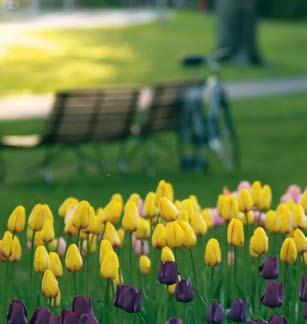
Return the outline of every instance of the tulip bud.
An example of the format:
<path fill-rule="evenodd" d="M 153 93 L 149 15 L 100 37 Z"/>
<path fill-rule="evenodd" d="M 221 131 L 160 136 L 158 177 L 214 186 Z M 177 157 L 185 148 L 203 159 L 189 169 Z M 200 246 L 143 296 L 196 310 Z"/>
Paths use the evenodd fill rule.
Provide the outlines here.
<path fill-rule="evenodd" d="M 167 245 L 172 248 L 180 247 L 183 245 L 184 239 L 184 232 L 178 223 L 179 222 L 173 221 L 166 224 L 165 237 Z"/>
<path fill-rule="evenodd" d="M 224 205 L 225 205 L 227 198 L 227 196 L 220 194 L 218 197 L 217 204 L 217 208 L 219 215 L 223 215 Z M 221 217 L 225 218 L 223 216 Z"/>
<path fill-rule="evenodd" d="M 306 302 L 307 302 L 307 277 L 303 275 L 302 275 L 301 279 L 300 290 L 299 296 L 301 301 Z"/>
<path fill-rule="evenodd" d="M 197 236 L 204 236 L 207 232 L 207 225 L 201 214 L 199 212 L 195 212 L 191 217 L 191 226 L 193 229 L 193 230 Z"/>
<path fill-rule="evenodd" d="M 116 224 L 119 220 L 121 216 L 123 208 L 123 204 L 117 200 L 116 199 L 112 199 L 105 207 L 104 210 L 105 222 L 111 222 L 112 224 Z"/>
<path fill-rule="evenodd" d="M 267 283 L 265 290 L 262 296 L 261 297 L 261 303 L 266 306 L 271 308 L 275 308 L 281 306 L 283 303 L 284 296 L 283 289 L 283 284 L 281 281 L 278 285 L 274 280 L 269 279 Z"/>
<path fill-rule="evenodd" d="M 9 258 L 10 257 L 12 253 L 13 237 L 11 232 L 9 231 L 5 231 L 5 232 L 2 239 L 1 250 L 1 256 L 2 254 L 5 258 Z"/>
<path fill-rule="evenodd" d="M 9 217 L 7 224 L 8 229 L 12 232 L 14 233 L 21 232 L 23 231 L 25 224 L 25 209 L 23 206 L 19 205 L 13 211 Z"/>
<path fill-rule="evenodd" d="M 179 221 L 179 224 L 182 229 L 184 232 L 184 239 L 183 246 L 189 248 L 195 245 L 197 241 L 196 236 L 190 224 L 186 221 Z"/>
<path fill-rule="evenodd" d="M 165 246 L 166 244 L 166 229 L 164 225 L 160 223 L 158 224 L 157 224 L 153 232 L 152 237 L 152 244 L 154 248 L 161 248 Z"/>
<path fill-rule="evenodd" d="M 49 252 L 50 267 L 49 267 L 51 271 L 52 271 L 56 278 L 57 277 L 61 277 L 63 274 L 63 269 L 61 261 L 58 254 L 55 252 Z"/>
<path fill-rule="evenodd" d="M 271 206 L 272 196 L 272 192 L 270 186 L 266 185 L 264 185 L 261 192 L 261 198 L 259 204 L 259 209 L 262 211 L 268 210 Z"/>
<path fill-rule="evenodd" d="M 106 225 L 105 229 L 104 238 L 105 239 L 109 241 L 113 247 L 116 247 L 120 245 L 120 239 L 118 233 L 115 228 L 113 224 L 109 222 Z"/>
<path fill-rule="evenodd" d="M 151 262 L 149 258 L 145 255 L 142 255 L 139 260 L 139 268 L 142 274 L 147 275 L 149 275 L 151 271 Z"/>
<path fill-rule="evenodd" d="M 167 221 L 173 221 L 177 219 L 178 215 L 178 211 L 176 207 L 172 201 L 165 197 L 161 197 L 161 198 L 159 201 L 159 208 L 162 218 Z"/>
<path fill-rule="evenodd" d="M 113 251 L 109 251 L 105 256 L 102 261 L 100 269 L 100 273 L 102 277 L 108 280 L 115 280 L 118 276 L 119 262 L 117 254 Z"/>
<path fill-rule="evenodd" d="M 303 207 L 305 213 L 307 214 L 307 192 L 306 190 L 300 200 L 299 204 Z"/>
<path fill-rule="evenodd" d="M 139 213 L 137 207 L 137 205 L 132 201 L 128 201 L 125 206 L 124 211 L 124 216 L 122 220 L 122 227 L 123 227 L 125 231 L 133 232 L 136 231 L 139 225 L 140 219 Z"/>
<path fill-rule="evenodd" d="M 161 260 L 160 265 L 160 266 L 158 274 L 158 279 L 160 283 L 168 285 L 172 285 L 172 284 L 176 283 L 176 282 L 178 275 L 178 267 L 176 262 L 168 261 L 167 261 L 164 263 L 163 264 Z"/>
<path fill-rule="evenodd" d="M 276 211 L 277 221 L 277 228 L 279 233 L 286 234 L 290 232 L 292 228 L 292 222 L 291 213 L 290 209 L 283 204 L 280 204 L 277 209 Z"/>
<path fill-rule="evenodd" d="M 44 241 L 42 242 L 48 243 L 54 240 L 55 235 L 54 230 L 53 222 L 49 219 L 47 219 L 44 223 L 43 227 L 41 231 L 41 239 Z"/>
<path fill-rule="evenodd" d="M 230 320 L 237 323 L 240 322 L 245 322 L 247 317 L 247 301 L 244 301 L 244 302 L 240 299 L 238 298 L 232 301 L 231 308 L 229 315 Z"/>
<path fill-rule="evenodd" d="M 259 181 L 254 181 L 250 189 L 250 193 L 253 203 L 255 207 L 259 207 L 260 206 L 262 191 L 261 186 L 261 182 Z"/>
<path fill-rule="evenodd" d="M 214 267 L 221 263 L 221 251 L 219 243 L 217 239 L 213 238 L 211 238 L 207 243 L 205 251 L 204 259 L 206 264 L 209 266 Z"/>
<path fill-rule="evenodd" d="M 58 210 L 58 213 L 60 217 L 65 218 L 67 212 L 71 206 L 74 206 L 78 204 L 79 203 L 78 199 L 77 199 L 73 197 L 69 197 L 64 200 L 64 201 L 60 206 Z"/>
<path fill-rule="evenodd" d="M 239 211 L 246 213 L 253 208 L 253 202 L 249 192 L 247 189 L 244 189 L 240 190 L 238 198 L 238 205 Z"/>
<path fill-rule="evenodd" d="M 277 216 L 275 211 L 271 210 L 267 212 L 265 220 L 265 228 L 271 233 L 278 233 Z"/>
<path fill-rule="evenodd" d="M 180 280 L 177 278 L 175 290 L 175 297 L 177 301 L 185 303 L 192 301 L 194 298 L 194 289 L 193 289 L 191 280 L 183 278 Z"/>
<path fill-rule="evenodd" d="M 157 216 L 158 212 L 158 209 L 155 203 L 156 196 L 155 193 L 151 192 L 149 192 L 146 197 L 145 199 L 144 206 L 144 212 L 145 216 L 149 218 L 153 218 Z"/>
<path fill-rule="evenodd" d="M 288 322 L 285 316 L 276 316 L 272 315 L 269 319 L 269 320 L 268 324 L 288 324 Z"/>
<path fill-rule="evenodd" d="M 279 267 L 278 260 L 277 256 L 271 257 L 273 256 L 267 256 L 262 264 L 260 265 L 259 270 L 261 276 L 265 279 L 274 279 L 278 277 L 279 275 Z"/>
<path fill-rule="evenodd" d="M 9 306 L 9 310 L 7 316 L 7 324 L 17 324 L 15 323 L 22 324 L 26 324 L 28 323 L 27 318 L 27 311 L 23 302 L 16 300 L 12 300 L 12 301 Z"/>
<path fill-rule="evenodd" d="M 100 265 L 102 263 L 104 258 L 109 251 L 113 251 L 113 248 L 109 240 L 103 239 L 100 244 L 99 255 L 99 261 Z"/>
<path fill-rule="evenodd" d="M 9 258 L 9 261 L 12 262 L 16 262 L 20 260 L 22 255 L 22 251 L 21 247 L 20 242 L 17 236 L 15 235 L 12 241 L 12 253 Z"/>
<path fill-rule="evenodd" d="M 139 225 L 137 229 L 134 234 L 137 239 L 146 239 L 150 237 L 150 225 L 149 221 L 143 218 L 140 218 L 139 221 Z"/>
<path fill-rule="evenodd" d="M 203 208 L 202 215 L 207 225 L 208 230 L 209 229 L 213 227 L 213 217 L 211 213 L 209 208 L 205 208 L 204 210 Z"/>
<path fill-rule="evenodd" d="M 300 229 L 304 228 L 305 216 L 304 210 L 302 206 L 301 205 L 297 205 L 294 207 L 293 214 L 293 222 L 294 228 L 300 228 Z"/>
<path fill-rule="evenodd" d="M 298 228 L 294 230 L 293 237 L 296 246 L 297 252 L 299 254 L 303 253 L 307 251 L 307 241 L 305 236 L 303 232 Z"/>
<path fill-rule="evenodd" d="M 243 225 L 242 221 L 236 218 L 233 218 L 230 222 L 227 229 L 227 240 L 229 245 L 236 247 L 242 247 L 244 244 L 244 232 Z"/>
<path fill-rule="evenodd" d="M 72 244 L 68 247 L 65 259 L 65 265 L 66 269 L 70 272 L 76 272 L 80 271 L 83 265 L 83 262 L 82 257 L 78 248 L 76 244 Z"/>
<path fill-rule="evenodd" d="M 43 245 L 36 247 L 34 258 L 34 270 L 39 273 L 43 274 L 50 266 L 50 262 L 48 253 L 46 249 Z"/>
<path fill-rule="evenodd" d="M 222 306 L 222 305 L 217 302 L 212 302 L 209 306 L 206 315 L 206 319 L 209 324 L 220 324 L 223 322 L 224 318 L 224 310 Z"/>
<path fill-rule="evenodd" d="M 163 264 L 167 262 L 168 261 L 173 261 L 174 263 L 175 259 L 174 255 L 172 251 L 169 247 L 165 246 L 167 247 L 163 247 L 161 251 L 161 260 Z"/>
<path fill-rule="evenodd" d="M 156 191 L 156 200 L 155 202 L 158 207 L 160 199 L 160 198 L 165 197 L 172 201 L 174 200 L 174 194 L 172 185 L 164 180 L 161 180 L 158 184 Z"/>
<path fill-rule="evenodd" d="M 34 231 L 39 231 L 42 229 L 44 220 L 43 217 L 43 208 L 44 208 L 42 204 L 36 204 L 33 208 L 29 216 L 28 223 L 29 228 Z"/>
<path fill-rule="evenodd" d="M 233 218 L 237 218 L 239 213 L 238 204 L 236 197 L 232 195 L 231 195 L 224 197 L 223 207 L 221 215 L 223 217 L 225 221 L 229 221 Z"/>
<path fill-rule="evenodd" d="M 297 251 L 295 243 L 293 238 L 289 237 L 285 239 L 282 245 L 280 252 L 280 257 L 281 261 L 287 264 L 294 264 L 297 258 Z"/>
<path fill-rule="evenodd" d="M 142 296 L 142 289 L 138 292 L 135 287 L 134 287 L 130 285 L 118 285 L 116 288 L 116 294 L 114 304 L 115 306 L 120 308 L 124 310 L 129 313 L 136 313 L 140 311 L 141 310 Z"/>
<path fill-rule="evenodd" d="M 123 228 L 119 228 L 117 231 L 119 239 L 120 239 L 119 247 L 120 247 L 122 246 L 124 242 L 125 232 Z"/>
<path fill-rule="evenodd" d="M 84 201 L 80 201 L 76 208 L 76 209 L 72 217 L 72 222 L 73 226 L 80 230 L 80 229 L 84 229 L 88 227 L 90 220 L 90 214 L 94 214 L 95 216 L 95 212 L 93 208 L 89 203 L 88 201 L 82 200 Z"/>
<path fill-rule="evenodd" d="M 42 281 L 42 292 L 45 297 L 50 298 L 54 298 L 58 295 L 59 291 L 59 287 L 58 282 L 55 276 L 51 270 L 49 269 L 47 269 L 44 273 Z"/>
<path fill-rule="evenodd" d="M 253 235 L 250 240 L 250 251 L 252 256 L 257 257 L 264 254 L 268 251 L 268 238 L 263 228 L 259 226 L 255 229 L 255 230 Z"/>
<path fill-rule="evenodd" d="M 65 225 L 64 232 L 69 236 L 76 236 L 78 232 L 78 228 L 73 225 L 73 218 L 71 218 Z"/>
<path fill-rule="evenodd" d="M 182 320 L 180 318 L 176 318 L 174 317 L 170 319 L 166 322 L 163 324 L 182 324 Z"/>

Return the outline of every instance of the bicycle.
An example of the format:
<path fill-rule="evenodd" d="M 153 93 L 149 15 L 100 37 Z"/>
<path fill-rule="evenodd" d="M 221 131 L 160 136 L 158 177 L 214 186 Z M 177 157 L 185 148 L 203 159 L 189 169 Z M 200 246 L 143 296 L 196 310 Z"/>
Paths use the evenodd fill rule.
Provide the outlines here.
<path fill-rule="evenodd" d="M 206 56 L 200 55 L 193 55 L 187 56 L 182 59 L 182 64 L 187 67 L 194 66 L 198 66 L 204 63 L 208 63 L 210 70 L 210 74 L 206 81 L 203 85 L 195 85 L 185 92 L 183 99 L 182 121 L 180 129 L 182 145 L 185 145 L 184 141 L 190 140 L 196 144 L 198 151 L 194 161 L 183 155 L 181 159 L 181 166 L 185 169 L 195 169 L 198 171 L 207 166 L 207 161 L 205 155 L 205 150 L 208 146 L 221 162 L 226 169 L 231 170 L 239 167 L 239 147 L 236 129 L 231 115 L 229 102 L 222 83 L 220 75 L 220 67 L 218 62 L 227 54 L 224 49 L 214 54 Z M 190 118 L 187 117 L 189 113 L 185 113 L 185 109 L 190 109 Z M 190 131 L 190 135 L 186 133 Z"/>

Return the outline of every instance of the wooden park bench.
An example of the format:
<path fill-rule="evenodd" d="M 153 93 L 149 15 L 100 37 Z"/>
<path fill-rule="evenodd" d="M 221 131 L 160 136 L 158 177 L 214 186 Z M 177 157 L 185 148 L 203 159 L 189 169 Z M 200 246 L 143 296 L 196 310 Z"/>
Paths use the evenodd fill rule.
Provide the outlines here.
<path fill-rule="evenodd" d="M 130 129 L 137 105 L 137 102 L 139 90 L 135 88 L 116 88 L 114 89 L 103 89 L 64 91 L 57 94 L 53 108 L 47 120 L 45 131 L 42 135 L 16 136 L 4 136 L 0 142 L 0 149 L 12 149 L 46 147 L 46 155 L 41 163 L 44 177 L 47 182 L 51 182 L 50 166 L 55 159 L 62 153 L 59 149 L 65 148 L 73 150 L 81 162 L 84 160 L 84 156 L 78 146 L 83 143 L 91 143 L 107 141 L 123 141 L 131 134 Z M 3 165 L 0 171 L 5 175 L 5 169 Z"/>

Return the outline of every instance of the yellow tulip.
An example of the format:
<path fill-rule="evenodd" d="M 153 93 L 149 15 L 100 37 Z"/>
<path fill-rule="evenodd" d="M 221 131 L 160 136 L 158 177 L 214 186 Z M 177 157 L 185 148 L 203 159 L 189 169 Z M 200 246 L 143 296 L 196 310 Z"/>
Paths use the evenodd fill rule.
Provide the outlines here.
<path fill-rule="evenodd" d="M 183 221 L 190 222 L 190 221 L 187 210 L 182 209 L 181 211 L 180 209 L 177 220 L 178 222 Z"/>
<path fill-rule="evenodd" d="M 153 232 L 152 237 L 152 244 L 154 248 L 161 248 L 165 246 L 166 244 L 166 229 L 164 225 L 160 223 L 158 224 L 157 224 Z"/>
<path fill-rule="evenodd" d="M 199 212 L 195 212 L 191 217 L 191 226 L 193 229 L 194 233 L 198 236 L 204 236 L 207 232 L 207 225 L 204 219 L 200 213 Z"/>
<path fill-rule="evenodd" d="M 293 224 L 292 223 L 291 211 L 290 210 L 285 204 L 280 204 L 277 209 L 276 211 L 277 223 L 277 228 L 279 233 L 285 234 L 289 233 L 292 229 Z"/>
<path fill-rule="evenodd" d="M 303 255 L 303 260 L 302 260 L 304 265 L 306 266 L 307 264 L 307 252 L 304 252 Z"/>
<path fill-rule="evenodd" d="M 173 221 L 166 224 L 165 236 L 166 242 L 169 247 L 174 248 L 178 247 L 183 246 L 184 238 L 185 237 L 184 232 L 178 223 L 179 222 Z"/>
<path fill-rule="evenodd" d="M 237 218 L 239 213 L 238 204 L 236 197 L 232 195 L 231 195 L 224 197 L 223 207 L 221 215 L 224 219 L 225 221 L 229 221 L 234 218 Z"/>
<path fill-rule="evenodd" d="M 18 232 L 22 232 L 24 228 L 25 224 L 25 209 L 22 205 L 18 205 L 13 211 L 9 217 L 7 224 L 8 229 L 12 232 L 14 233 Z"/>
<path fill-rule="evenodd" d="M 293 238 L 289 237 L 285 239 L 282 245 L 280 252 L 280 257 L 281 261 L 287 264 L 294 264 L 297 258 L 297 251 L 295 243 Z"/>
<path fill-rule="evenodd" d="M 307 213 L 307 192 L 306 190 L 300 200 L 299 204 L 303 207 L 305 213 Z"/>
<path fill-rule="evenodd" d="M 3 234 L 1 249 L 1 253 L 5 258 L 9 258 L 10 257 L 12 253 L 13 237 L 11 232 L 9 231 L 5 231 L 4 236 Z"/>
<path fill-rule="evenodd" d="M 222 194 L 221 193 L 218 197 L 217 203 L 217 207 L 219 215 L 223 216 L 221 215 L 223 215 L 224 205 L 226 202 L 227 198 L 228 197 Z"/>
<path fill-rule="evenodd" d="M 205 263 L 209 266 L 214 267 L 221 263 L 221 251 L 220 247 L 219 242 L 217 239 L 213 238 L 211 238 L 207 243 L 204 256 Z"/>
<path fill-rule="evenodd" d="M 120 239 L 118 233 L 115 228 L 113 224 L 109 222 L 108 222 L 105 227 L 104 238 L 105 239 L 109 241 L 113 247 L 116 247 L 120 245 Z"/>
<path fill-rule="evenodd" d="M 35 232 L 34 246 L 37 247 L 43 245 L 44 245 L 44 241 L 43 241 L 41 233 L 43 231 L 39 231 Z"/>
<path fill-rule="evenodd" d="M 269 185 L 264 185 L 261 192 L 261 198 L 259 204 L 259 209 L 263 211 L 264 210 L 268 210 L 271 206 L 272 197 L 272 193 L 271 189 Z"/>
<path fill-rule="evenodd" d="M 67 211 L 73 206 L 75 206 L 79 203 L 78 199 L 77 199 L 73 197 L 69 197 L 64 200 L 64 201 L 60 206 L 58 210 L 58 215 L 63 218 L 65 218 Z"/>
<path fill-rule="evenodd" d="M 21 247 L 20 242 L 17 236 L 15 235 L 12 241 L 12 252 L 9 258 L 9 261 L 12 262 L 16 262 L 20 260 L 22 255 L 22 251 Z"/>
<path fill-rule="evenodd" d="M 153 218 L 157 216 L 158 212 L 158 209 L 155 203 L 156 197 L 155 193 L 153 192 L 149 192 L 146 196 L 144 204 L 144 212 L 145 216 L 149 218 Z"/>
<path fill-rule="evenodd" d="M 56 277 L 61 277 L 63 274 L 63 269 L 61 261 L 58 254 L 55 252 L 49 252 L 50 267 L 49 268 L 53 273 L 55 276 Z"/>
<path fill-rule="evenodd" d="M 116 224 L 119 220 L 121 216 L 123 208 L 123 204 L 117 200 L 115 199 L 112 200 L 105 206 L 104 211 L 105 222 L 111 222 L 112 224 Z"/>
<path fill-rule="evenodd" d="M 268 237 L 265 232 L 263 228 L 260 226 L 258 226 L 255 230 L 250 240 L 250 253 L 253 257 L 257 256 L 257 257 L 264 254 L 268 251 Z"/>
<path fill-rule="evenodd" d="M 132 193 L 128 199 L 128 201 L 133 201 L 137 207 L 139 206 L 140 196 L 138 193 Z"/>
<path fill-rule="evenodd" d="M 44 223 L 43 227 L 41 231 L 41 239 L 42 239 L 44 243 L 48 243 L 54 240 L 55 236 L 54 228 L 53 224 L 50 219 L 47 219 Z"/>
<path fill-rule="evenodd" d="M 105 256 L 102 261 L 100 269 L 100 273 L 102 277 L 108 280 L 113 280 L 117 278 L 118 277 L 119 263 L 118 257 L 116 253 L 113 251 L 109 251 Z"/>
<path fill-rule="evenodd" d="M 148 239 L 150 236 L 150 225 L 149 221 L 143 218 L 140 218 L 139 223 L 139 225 L 136 231 L 135 232 L 135 237 L 138 239 Z"/>
<path fill-rule="evenodd" d="M 29 228 L 33 231 L 39 231 L 42 229 L 44 220 L 43 215 L 43 208 L 44 208 L 42 204 L 36 204 L 33 208 L 29 216 L 28 223 Z"/>
<path fill-rule="evenodd" d="M 102 240 L 101 240 L 99 252 L 99 261 L 100 265 L 102 263 L 104 258 L 109 251 L 113 251 L 113 248 L 109 240 L 104 239 Z"/>
<path fill-rule="evenodd" d="M 175 257 L 172 251 L 169 247 L 166 246 L 162 248 L 161 253 L 161 260 L 163 264 L 167 262 L 168 261 L 175 261 Z"/>
<path fill-rule="evenodd" d="M 172 185 L 164 180 L 160 180 L 162 181 L 159 181 L 156 191 L 156 200 L 155 202 L 158 207 L 159 203 L 160 198 L 165 197 L 172 201 L 174 200 L 174 194 Z"/>
<path fill-rule="evenodd" d="M 254 181 L 251 186 L 250 190 L 250 194 L 254 205 L 255 207 L 259 207 L 261 202 L 262 190 L 261 182 L 259 181 Z"/>
<path fill-rule="evenodd" d="M 78 232 L 78 228 L 76 228 L 73 224 L 73 219 L 71 218 L 65 225 L 64 232 L 69 236 L 76 236 Z"/>
<path fill-rule="evenodd" d="M 146 255 L 142 255 L 139 260 L 139 268 L 142 274 L 147 275 L 149 275 L 151 271 L 151 261 Z"/>
<path fill-rule="evenodd" d="M 59 287 L 58 282 L 53 272 L 49 269 L 47 269 L 44 273 L 42 281 L 42 293 L 45 297 L 50 298 L 55 298 L 59 293 Z"/>
<path fill-rule="evenodd" d="M 93 208 L 89 203 L 88 201 L 84 200 L 80 201 L 76 208 L 72 217 L 72 222 L 73 226 L 80 230 L 81 229 L 85 229 L 89 226 L 91 214 L 93 215 L 91 216 L 95 215 L 95 212 Z"/>
<path fill-rule="evenodd" d="M 70 272 L 76 272 L 80 271 L 83 265 L 83 262 L 82 257 L 78 248 L 76 244 L 71 244 L 68 248 L 66 254 L 65 261 L 65 265 L 66 269 Z"/>
<path fill-rule="evenodd" d="M 243 222 L 240 220 L 236 218 L 233 218 L 230 222 L 227 229 L 227 238 L 228 244 L 234 247 L 242 247 L 244 244 L 244 235 Z"/>
<path fill-rule="evenodd" d="M 298 228 L 302 229 L 304 226 L 305 219 L 305 215 L 303 207 L 301 205 L 297 205 L 294 207 L 293 214 L 293 218 L 294 228 Z"/>
<path fill-rule="evenodd" d="M 125 232 L 123 228 L 119 228 L 117 231 L 119 239 L 120 239 L 119 247 L 123 247 L 122 246 L 124 242 L 125 234 Z"/>
<path fill-rule="evenodd" d="M 175 293 L 176 285 L 176 283 L 175 283 L 171 285 L 167 285 L 167 289 L 169 294 L 172 295 L 176 294 Z M 178 281 L 182 280 L 181 279 L 181 277 L 179 274 L 178 276 Z"/>
<path fill-rule="evenodd" d="M 187 221 L 180 221 L 178 222 L 184 233 L 184 239 L 183 246 L 189 248 L 195 245 L 197 241 L 197 239 L 192 227 L 191 226 Z"/>
<path fill-rule="evenodd" d="M 112 195 L 111 200 L 114 200 L 122 204 L 123 206 L 123 198 L 121 194 L 120 193 L 116 193 Z"/>
<path fill-rule="evenodd" d="M 164 220 L 168 221 L 172 221 L 177 219 L 178 215 L 178 211 L 176 207 L 172 201 L 165 197 L 161 197 L 161 198 L 159 201 L 159 210 L 161 215 Z"/>
<path fill-rule="evenodd" d="M 197 209 L 196 209 L 192 200 L 193 199 L 184 199 L 182 202 L 182 210 L 185 210 L 187 213 L 188 217 L 188 221 L 190 221 L 193 214 L 195 214 L 197 211 Z"/>
<path fill-rule="evenodd" d="M 253 208 L 253 202 L 250 194 L 248 190 L 244 188 L 240 190 L 238 198 L 238 205 L 239 211 L 246 213 Z"/>
<path fill-rule="evenodd" d="M 122 227 L 123 227 L 125 231 L 133 232 L 136 231 L 139 225 L 140 219 L 139 213 L 137 207 L 137 205 L 132 201 L 128 201 L 125 205 L 124 211 L 124 215 L 122 221 Z"/>
<path fill-rule="evenodd" d="M 276 212 L 272 210 L 271 210 L 266 213 L 265 224 L 265 228 L 271 233 L 278 233 L 277 218 Z"/>
<path fill-rule="evenodd" d="M 297 229 L 294 230 L 293 234 L 293 238 L 296 246 L 297 252 L 298 253 L 300 254 L 306 252 L 307 250 L 307 242 L 306 238 L 304 234 L 301 230 L 297 228 Z"/>
<path fill-rule="evenodd" d="M 39 273 L 43 274 L 47 268 L 48 269 L 50 266 L 50 262 L 48 253 L 46 249 L 43 245 L 41 245 L 36 248 L 34 256 L 34 270 Z"/>
<path fill-rule="evenodd" d="M 89 253 L 93 254 L 94 253 L 95 253 L 97 246 L 97 235 L 93 234 L 90 234 L 89 239 Z"/>
<path fill-rule="evenodd" d="M 209 229 L 213 227 L 213 218 L 212 216 L 209 208 L 206 208 L 202 210 L 202 215 L 207 225 L 208 230 Z"/>

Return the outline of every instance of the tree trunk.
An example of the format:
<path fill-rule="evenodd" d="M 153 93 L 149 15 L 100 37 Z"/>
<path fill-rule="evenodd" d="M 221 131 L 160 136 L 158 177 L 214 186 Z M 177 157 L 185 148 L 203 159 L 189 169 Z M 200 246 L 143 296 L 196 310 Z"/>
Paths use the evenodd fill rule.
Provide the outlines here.
<path fill-rule="evenodd" d="M 227 49 L 228 56 L 225 58 L 230 59 L 242 64 L 259 64 L 261 61 L 257 47 L 257 9 L 256 11 L 257 0 L 217 0 L 218 31 L 218 48 Z"/>

